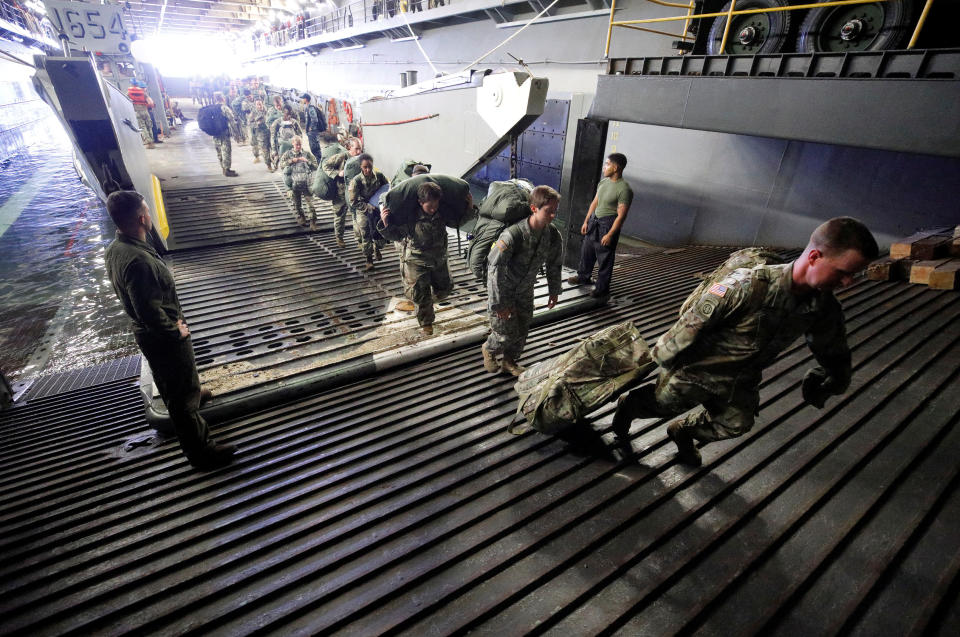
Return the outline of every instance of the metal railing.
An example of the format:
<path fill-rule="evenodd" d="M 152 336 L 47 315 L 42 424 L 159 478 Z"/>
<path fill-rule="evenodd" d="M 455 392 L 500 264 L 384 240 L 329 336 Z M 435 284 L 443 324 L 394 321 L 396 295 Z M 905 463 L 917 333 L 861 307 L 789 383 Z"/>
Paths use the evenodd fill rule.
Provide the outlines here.
<path fill-rule="evenodd" d="M 618 27 L 628 28 L 681 38 L 685 41 L 690 20 L 724 17 L 726 21 L 720 47 L 721 52 L 725 51 L 732 16 L 772 13 L 787 11 L 833 7 L 839 6 L 887 2 L 892 0 L 833 0 L 825 2 L 815 2 L 779 7 L 736 10 L 736 0 L 732 0 L 727 11 L 693 14 L 693 2 L 688 4 L 668 2 L 663 0 L 645 0 L 658 5 L 687 9 L 687 15 L 619 21 L 615 21 L 616 0 L 611 3 L 610 17 L 604 55 L 605 59 L 609 57 L 613 28 Z M 660 31 L 636 25 L 680 21 L 684 21 L 684 31 L 683 35 Z M 934 0 L 926 1 L 907 47 L 909 49 L 914 47 Z"/>
<path fill-rule="evenodd" d="M 452 0 L 355 0 L 331 11 L 299 21 L 295 19 L 288 20 L 289 25 L 252 36 L 252 49 L 257 52 L 284 47 L 296 42 L 307 40 L 321 35 L 344 30 L 363 24 L 368 24 L 393 18 L 404 13 L 411 14 L 442 7 L 451 4 Z M 393 28 L 404 28 L 405 25 L 398 25 Z"/>

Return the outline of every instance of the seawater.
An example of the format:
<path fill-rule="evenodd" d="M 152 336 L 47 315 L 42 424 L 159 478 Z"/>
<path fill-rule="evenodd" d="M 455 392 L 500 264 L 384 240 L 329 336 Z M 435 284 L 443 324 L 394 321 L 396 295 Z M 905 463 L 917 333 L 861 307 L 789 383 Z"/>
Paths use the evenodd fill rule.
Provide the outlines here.
<path fill-rule="evenodd" d="M 18 124 L 23 143 L 0 162 L 0 311 L 0 368 L 10 381 L 82 368 L 137 353 L 128 322 L 106 275 L 103 252 L 116 233 L 99 199 L 80 181 L 73 164 L 72 144 L 47 104 L 38 100 L 30 102 L 38 118 L 28 125 Z"/>

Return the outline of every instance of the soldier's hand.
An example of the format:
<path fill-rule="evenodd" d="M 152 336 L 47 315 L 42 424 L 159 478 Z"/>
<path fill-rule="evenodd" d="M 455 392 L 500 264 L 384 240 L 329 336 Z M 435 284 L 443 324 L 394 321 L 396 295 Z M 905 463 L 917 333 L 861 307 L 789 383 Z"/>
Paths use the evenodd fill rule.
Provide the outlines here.
<path fill-rule="evenodd" d="M 603 235 L 601 238 L 601 244 L 604 246 L 608 246 L 611 244 L 612 240 L 612 235 L 610 233 Z"/>
<path fill-rule="evenodd" d="M 587 221 L 584 221 L 584 222 L 581 228 L 581 233 L 582 235 L 586 235 L 587 233 Z"/>
<path fill-rule="evenodd" d="M 494 311 L 497 317 L 501 320 L 508 320 L 513 312 L 512 308 L 505 308 Z"/>
<path fill-rule="evenodd" d="M 340 170 L 338 174 L 339 177 L 344 177 L 344 171 L 342 170 Z"/>
<path fill-rule="evenodd" d="M 180 335 L 181 339 L 185 339 L 190 336 L 190 332 L 188 326 L 184 323 L 182 319 L 177 321 L 177 325 Z"/>
<path fill-rule="evenodd" d="M 380 213 L 380 217 L 382 222 L 384 226 L 387 226 L 389 223 L 390 210 L 386 208 L 382 208 Z"/>
<path fill-rule="evenodd" d="M 550 295 L 548 299 L 547 308 L 548 309 L 552 309 L 557 304 L 558 300 L 558 295 Z"/>

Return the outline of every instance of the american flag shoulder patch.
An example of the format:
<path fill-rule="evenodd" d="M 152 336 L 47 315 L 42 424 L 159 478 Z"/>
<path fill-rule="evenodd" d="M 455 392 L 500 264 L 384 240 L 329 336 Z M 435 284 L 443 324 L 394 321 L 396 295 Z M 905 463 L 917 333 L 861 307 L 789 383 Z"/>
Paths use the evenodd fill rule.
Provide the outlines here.
<path fill-rule="evenodd" d="M 503 241 L 498 239 L 496 243 L 497 246 L 500 251 L 503 252 L 508 250 L 508 245 Z"/>
<path fill-rule="evenodd" d="M 718 283 L 709 288 L 708 293 L 712 294 L 718 297 L 724 297 L 728 287 Z"/>

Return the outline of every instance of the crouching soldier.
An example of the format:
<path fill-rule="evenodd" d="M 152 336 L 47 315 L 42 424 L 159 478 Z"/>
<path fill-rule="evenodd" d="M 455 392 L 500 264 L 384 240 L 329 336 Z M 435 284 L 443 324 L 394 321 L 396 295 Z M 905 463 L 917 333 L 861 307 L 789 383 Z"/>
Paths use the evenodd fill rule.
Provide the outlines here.
<path fill-rule="evenodd" d="M 645 385 L 619 399 L 613 422 L 616 435 L 626 441 L 632 419 L 676 416 L 694 408 L 686 417 L 669 425 L 666 433 L 677 444 L 679 461 L 696 467 L 702 463 L 699 448 L 710 442 L 741 436 L 752 428 L 759 403 L 759 386 L 763 369 L 772 363 L 783 350 L 803 334 L 819 366 L 808 371 L 802 385 L 803 399 L 820 409 L 828 396 L 845 392 L 851 377 L 851 356 L 846 341 L 843 311 L 832 291 L 851 282 L 853 276 L 877 256 L 878 247 L 871 233 L 862 223 L 849 217 L 838 217 L 825 222 L 814 231 L 804 252 L 792 263 L 757 266 L 732 270 L 729 275 L 714 283 L 707 281 L 687 300 L 679 320 L 659 338 L 652 351 L 653 360 L 661 366 L 657 385 Z"/>
<path fill-rule="evenodd" d="M 302 208 L 302 200 L 305 194 L 308 208 L 311 214 L 310 225 L 310 231 L 316 231 L 316 213 L 309 187 L 312 180 L 312 173 L 318 168 L 318 161 L 311 152 L 303 149 L 302 140 L 298 135 L 291 139 L 292 148 L 284 153 L 280 159 L 279 164 L 284 173 L 284 177 L 288 187 L 292 193 L 298 220 L 298 225 L 305 226 L 306 222 Z"/>
<path fill-rule="evenodd" d="M 374 169 L 372 156 L 365 153 L 359 155 L 360 173 L 353 177 L 348 186 L 347 191 L 348 201 L 353 214 L 353 222 L 355 235 L 366 260 L 365 271 L 374 269 L 374 259 L 382 261 L 382 254 L 381 250 L 385 243 L 384 239 L 378 233 L 376 227 L 377 202 L 371 200 L 375 193 L 389 182 L 381 172 Z"/>
<path fill-rule="evenodd" d="M 505 229 L 498 240 L 492 245 L 488 257 L 487 285 L 491 332 L 482 349 L 485 370 L 494 373 L 500 371 L 501 365 L 497 359 L 502 356 L 502 370 L 517 377 L 525 369 L 517 363 L 524 347 L 534 309 L 534 287 L 540 266 L 545 266 L 548 285 L 548 309 L 556 305 L 561 290 L 562 240 L 560 232 L 552 223 L 556 216 L 560 198 L 558 193 L 548 185 L 535 187 L 530 196 L 531 215 Z"/>
<path fill-rule="evenodd" d="M 432 335 L 435 316 L 433 305 L 434 299 L 443 300 L 451 293 L 453 285 L 447 262 L 447 232 L 443 219 L 438 212 L 443 192 L 439 185 L 428 182 L 420 185 L 416 191 L 420 209 L 415 219 L 405 224 L 391 225 L 389 208 L 382 209 L 378 230 L 385 239 L 402 243 L 401 263 L 405 294 L 416 305 L 418 322 L 424 334 Z"/>

